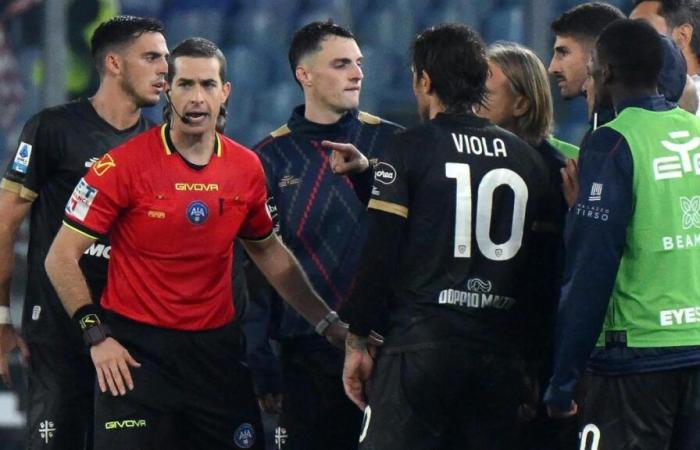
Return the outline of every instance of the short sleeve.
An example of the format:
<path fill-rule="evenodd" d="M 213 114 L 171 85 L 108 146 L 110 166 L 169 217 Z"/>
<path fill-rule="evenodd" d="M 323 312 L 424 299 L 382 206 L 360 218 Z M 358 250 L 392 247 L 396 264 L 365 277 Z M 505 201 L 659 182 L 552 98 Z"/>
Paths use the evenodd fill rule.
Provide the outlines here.
<path fill-rule="evenodd" d="M 251 195 L 249 196 L 248 213 L 239 231 L 238 236 L 243 239 L 248 240 L 261 240 L 267 238 L 273 232 L 273 224 L 270 212 L 267 207 L 268 197 L 264 172 L 261 164 L 256 155 L 255 159 L 253 180 L 250 189 Z"/>
<path fill-rule="evenodd" d="M 108 233 L 112 224 L 121 211 L 129 205 L 128 169 L 127 164 L 111 151 L 96 162 L 84 177 L 79 181 L 66 205 L 64 223 L 74 229 L 95 238 Z"/>
<path fill-rule="evenodd" d="M 26 123 L 21 133 L 16 151 L 10 160 L 0 186 L 4 189 L 15 192 L 25 199 L 32 201 L 36 199 L 43 185 L 50 175 L 50 168 L 55 166 L 54 162 L 58 156 L 51 153 L 52 146 L 49 132 L 43 123 L 41 114 L 37 114 Z"/>
<path fill-rule="evenodd" d="M 374 182 L 368 208 L 400 216 L 404 218 L 408 217 L 409 198 L 407 185 L 408 172 L 405 160 L 406 154 L 404 140 L 400 136 L 396 136 L 392 140 L 384 157 L 374 168 Z"/>

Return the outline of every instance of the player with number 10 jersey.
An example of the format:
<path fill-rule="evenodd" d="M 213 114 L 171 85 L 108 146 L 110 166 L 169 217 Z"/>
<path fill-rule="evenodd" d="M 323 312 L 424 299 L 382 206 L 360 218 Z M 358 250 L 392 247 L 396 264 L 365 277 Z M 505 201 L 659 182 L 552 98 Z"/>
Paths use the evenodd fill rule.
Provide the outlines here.
<path fill-rule="evenodd" d="M 361 450 L 417 449 L 513 449 L 517 413 L 524 389 L 523 357 L 538 345 L 536 336 L 544 326 L 536 313 L 543 308 L 533 286 L 543 286 L 533 278 L 534 233 L 552 228 L 541 221 L 550 184 L 548 171 L 539 153 L 519 138 L 471 113 L 471 105 L 483 98 L 487 67 L 482 40 L 465 26 L 449 24 L 427 30 L 417 38 L 413 48 L 414 89 L 420 114 L 427 122 L 396 135 L 375 172 L 375 182 L 369 206 L 370 231 L 356 285 L 346 308 L 350 328 L 346 347 L 345 390 L 360 407 L 365 406 L 357 386 L 368 380 L 365 419 L 360 438 Z M 375 364 L 366 353 L 366 341 L 377 306 L 388 300 L 389 328 Z M 451 88 L 463 96 L 463 101 L 455 103 Z M 453 83 L 460 77 L 468 82 L 460 86 Z"/>

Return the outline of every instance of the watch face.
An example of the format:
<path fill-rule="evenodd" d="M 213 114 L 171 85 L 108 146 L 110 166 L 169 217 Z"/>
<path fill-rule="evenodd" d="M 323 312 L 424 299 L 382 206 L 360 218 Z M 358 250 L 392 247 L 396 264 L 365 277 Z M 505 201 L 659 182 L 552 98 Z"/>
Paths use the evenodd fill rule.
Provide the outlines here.
<path fill-rule="evenodd" d="M 82 330 L 85 330 L 101 323 L 98 316 L 95 314 L 88 314 L 86 315 L 80 319 L 80 325 Z"/>

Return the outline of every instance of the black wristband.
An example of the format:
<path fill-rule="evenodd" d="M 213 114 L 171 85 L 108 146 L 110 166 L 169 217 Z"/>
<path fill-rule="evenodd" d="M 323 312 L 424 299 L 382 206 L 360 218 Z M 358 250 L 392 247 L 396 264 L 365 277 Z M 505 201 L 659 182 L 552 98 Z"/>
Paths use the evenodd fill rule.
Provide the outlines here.
<path fill-rule="evenodd" d="M 101 321 L 100 314 L 101 310 L 99 306 L 93 303 L 89 303 L 79 308 L 74 314 L 72 320 L 76 323 L 83 333 L 83 338 L 86 345 L 91 346 L 101 342 L 112 334 L 108 326 Z"/>
<path fill-rule="evenodd" d="M 82 331 L 102 323 L 100 316 L 101 310 L 99 306 L 93 303 L 89 303 L 82 306 L 77 310 L 72 317 L 73 320 Z"/>

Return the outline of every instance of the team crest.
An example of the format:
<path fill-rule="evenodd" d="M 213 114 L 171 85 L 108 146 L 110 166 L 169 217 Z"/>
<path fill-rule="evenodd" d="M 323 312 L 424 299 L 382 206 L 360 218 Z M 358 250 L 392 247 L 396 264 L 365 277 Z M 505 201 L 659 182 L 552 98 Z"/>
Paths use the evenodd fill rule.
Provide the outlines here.
<path fill-rule="evenodd" d="M 188 219 L 192 224 L 196 225 L 200 225 L 206 222 L 209 213 L 207 205 L 204 202 L 196 200 L 189 204 L 186 211 Z"/>
<path fill-rule="evenodd" d="M 103 175 L 111 168 L 116 166 L 116 164 L 112 157 L 107 152 L 102 158 L 92 165 L 93 171 L 99 176 Z"/>
<path fill-rule="evenodd" d="M 248 423 L 242 423 L 236 430 L 234 436 L 234 442 L 237 447 L 244 449 L 250 448 L 254 445 L 255 441 L 255 431 L 252 425 Z"/>

